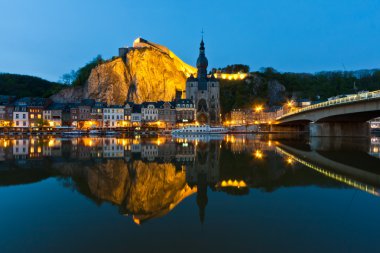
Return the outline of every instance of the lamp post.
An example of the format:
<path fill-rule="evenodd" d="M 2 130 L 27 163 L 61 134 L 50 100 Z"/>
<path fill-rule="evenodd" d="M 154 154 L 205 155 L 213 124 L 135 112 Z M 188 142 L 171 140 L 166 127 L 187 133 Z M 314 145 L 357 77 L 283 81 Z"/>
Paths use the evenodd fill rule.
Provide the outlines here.
<path fill-rule="evenodd" d="M 288 109 L 289 112 L 291 112 L 294 107 L 294 102 L 295 101 L 291 100 L 287 102 L 286 105 Z"/>

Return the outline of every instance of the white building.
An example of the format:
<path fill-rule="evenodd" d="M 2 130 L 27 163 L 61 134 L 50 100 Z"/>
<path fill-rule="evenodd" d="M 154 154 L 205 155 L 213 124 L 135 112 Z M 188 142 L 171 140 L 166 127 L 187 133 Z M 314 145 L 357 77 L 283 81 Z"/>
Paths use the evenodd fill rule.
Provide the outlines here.
<path fill-rule="evenodd" d="M 28 128 L 29 126 L 29 113 L 28 113 L 26 104 L 18 104 L 20 105 L 16 105 L 14 110 L 13 113 L 13 117 L 14 127 L 19 128 Z"/>
<path fill-rule="evenodd" d="M 103 109 L 103 127 L 112 128 L 121 127 L 123 126 L 124 116 L 124 108 L 121 106 L 115 105 L 111 105 L 106 107 Z"/>
<path fill-rule="evenodd" d="M 158 121 L 158 109 L 155 102 L 144 102 L 143 104 L 142 102 L 141 109 L 142 121 L 147 122 L 154 122 Z"/>

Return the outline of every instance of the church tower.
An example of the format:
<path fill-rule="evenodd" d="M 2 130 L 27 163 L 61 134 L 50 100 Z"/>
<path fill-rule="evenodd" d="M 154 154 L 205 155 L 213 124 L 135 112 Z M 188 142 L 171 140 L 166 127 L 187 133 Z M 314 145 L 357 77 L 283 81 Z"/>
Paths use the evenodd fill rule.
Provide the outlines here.
<path fill-rule="evenodd" d="M 205 47 L 204 42 L 202 37 L 199 50 L 199 55 L 196 63 L 198 71 L 197 72 L 197 77 L 191 76 L 187 79 L 186 86 L 186 99 L 191 99 L 194 103 L 197 111 L 196 120 L 201 124 L 220 124 L 220 113 L 219 90 L 220 88 L 218 80 L 212 75 L 208 78 L 207 73 L 208 61 L 205 54 Z"/>

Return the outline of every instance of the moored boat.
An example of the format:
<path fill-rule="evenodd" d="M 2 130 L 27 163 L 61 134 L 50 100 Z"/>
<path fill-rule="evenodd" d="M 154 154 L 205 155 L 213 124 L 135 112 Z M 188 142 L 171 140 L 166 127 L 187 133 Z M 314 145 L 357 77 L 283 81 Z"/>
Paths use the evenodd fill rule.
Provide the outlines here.
<path fill-rule="evenodd" d="M 106 131 L 105 134 L 107 136 L 112 136 L 120 134 L 119 133 L 115 131 Z"/>
<path fill-rule="evenodd" d="M 102 131 L 100 130 L 90 130 L 89 133 L 89 135 L 93 136 L 97 136 L 102 134 Z"/>
<path fill-rule="evenodd" d="M 224 128 L 225 127 L 219 126 L 199 125 L 189 125 L 191 126 L 186 126 L 182 128 L 178 129 L 172 130 L 172 134 L 174 135 L 178 135 L 197 134 L 223 134 L 228 133 L 228 129 Z"/>
<path fill-rule="evenodd" d="M 61 134 L 64 136 L 73 136 L 73 137 L 77 136 L 81 136 L 85 134 L 85 132 L 84 131 L 76 130 L 72 130 L 74 131 L 70 131 L 64 132 Z"/>

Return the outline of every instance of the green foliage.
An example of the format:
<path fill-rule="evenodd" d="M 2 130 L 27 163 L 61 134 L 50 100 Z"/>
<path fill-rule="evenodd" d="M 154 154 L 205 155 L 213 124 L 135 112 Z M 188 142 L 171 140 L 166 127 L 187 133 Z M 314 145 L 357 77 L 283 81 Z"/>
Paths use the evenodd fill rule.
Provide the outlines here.
<path fill-rule="evenodd" d="M 69 73 L 62 75 L 60 82 L 64 83 L 65 84 L 76 86 L 82 86 L 85 84 L 89 77 L 93 68 L 104 62 L 104 61 L 101 56 L 102 55 L 99 55 L 89 62 L 84 66 L 80 68 L 76 71 L 73 70 Z"/>
<path fill-rule="evenodd" d="M 298 97 L 314 100 L 319 99 L 323 100 L 333 96 L 344 94 L 351 94 L 363 90 L 375 90 L 380 89 L 380 70 L 354 71 L 342 71 L 320 72 L 315 74 L 299 73 L 280 73 L 271 68 L 266 68 L 265 71 L 257 74 L 267 80 L 275 79 L 285 86 L 289 97 L 294 94 Z"/>
<path fill-rule="evenodd" d="M 252 85 L 248 84 L 243 80 L 226 80 L 220 79 L 220 86 L 221 87 L 220 94 L 220 101 L 221 105 L 222 113 L 230 112 L 233 108 L 243 108 L 248 106 L 253 103 L 256 98 L 253 95 L 253 89 Z"/>
<path fill-rule="evenodd" d="M 12 95 L 18 97 L 48 97 L 58 92 L 62 89 L 67 87 L 61 84 L 52 82 L 36 77 L 24 75 L 12 74 L 4 73 L 0 75 L 0 95 Z"/>
<path fill-rule="evenodd" d="M 325 100 L 330 97 L 343 94 L 350 94 L 365 90 L 380 90 L 380 70 L 344 71 L 320 72 L 315 74 L 301 73 L 281 73 L 272 68 L 263 68 L 258 72 L 251 73 L 251 77 L 245 80 L 220 80 L 220 96 L 222 112 L 227 113 L 236 108 L 247 108 L 255 104 L 264 103 L 268 102 L 268 82 L 272 80 L 276 80 L 280 83 L 285 86 L 287 99 L 293 96 L 299 98 L 307 98 L 313 101 L 318 100 Z"/>

